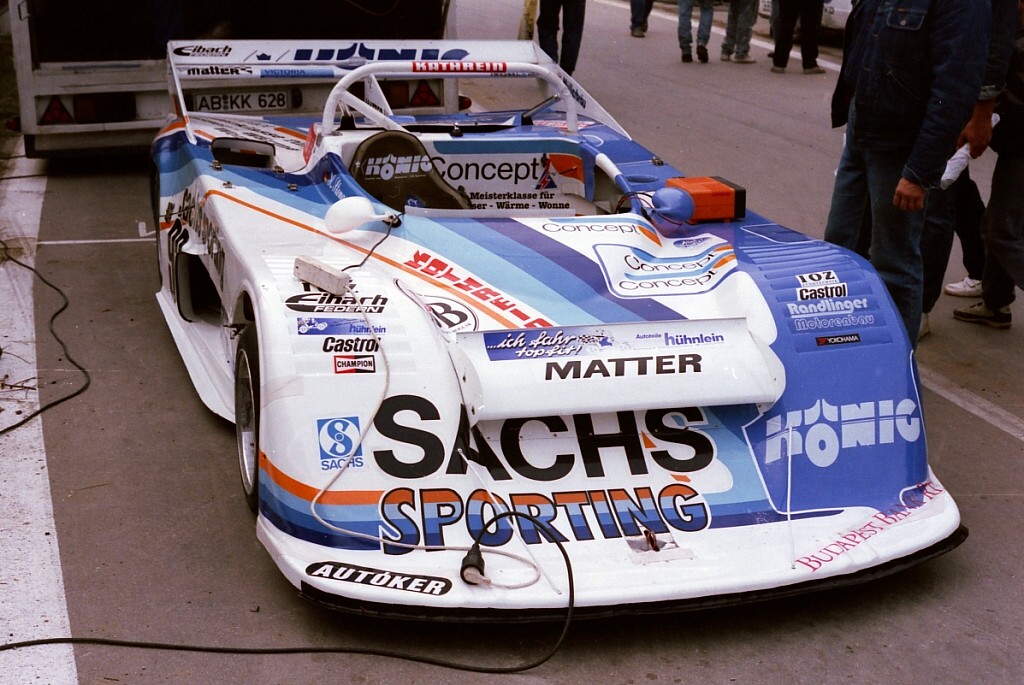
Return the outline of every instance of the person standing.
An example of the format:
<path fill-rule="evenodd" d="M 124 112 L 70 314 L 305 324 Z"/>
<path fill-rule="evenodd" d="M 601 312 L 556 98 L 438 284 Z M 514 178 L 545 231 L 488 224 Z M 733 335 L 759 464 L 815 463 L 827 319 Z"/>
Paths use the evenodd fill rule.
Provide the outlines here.
<path fill-rule="evenodd" d="M 538 42 L 542 50 L 552 58 L 570 76 L 575 70 L 582 38 L 586 5 L 585 0 L 540 0 L 537 22 L 537 32 Z M 560 16 L 562 21 L 562 48 L 559 54 L 558 40 L 559 22 Z"/>
<path fill-rule="evenodd" d="M 824 3 L 824 0 L 773 0 L 773 6 L 778 5 L 778 18 L 772 25 L 775 43 L 771 71 L 776 74 L 785 72 L 793 45 L 793 37 L 798 19 L 800 23 L 800 44 L 803 72 L 807 74 L 822 74 L 826 71 L 817 64 L 819 34 Z"/>
<path fill-rule="evenodd" d="M 744 64 L 754 63 L 756 61 L 749 53 L 750 44 L 753 27 L 756 20 L 757 0 L 729 0 L 729 4 L 726 25 L 725 35 L 722 45 L 720 60 L 725 61 L 731 61 Z"/>
<path fill-rule="evenodd" d="M 692 14 L 695 0 L 678 0 L 678 38 L 682 56 L 682 62 L 689 63 L 693 61 L 691 49 L 693 39 L 692 34 Z M 710 39 L 714 10 L 714 0 L 697 0 L 700 9 L 698 22 L 696 51 L 699 62 L 707 63 L 709 58 L 707 46 Z"/>
<path fill-rule="evenodd" d="M 968 274 L 963 280 L 945 285 L 946 294 L 964 297 L 978 296 L 985 262 L 984 244 L 981 235 L 981 221 L 986 206 L 968 168 L 964 170 L 948 188 L 930 188 L 926 200 L 927 209 L 921 244 L 923 271 L 923 293 L 922 314 L 918 338 L 925 337 L 931 330 L 929 316 L 943 290 L 942 283 L 952 249 L 954 235 L 960 238 L 963 264 Z"/>
<path fill-rule="evenodd" d="M 930 189 L 927 198 L 927 213 L 922 242 L 922 253 L 924 268 L 923 312 L 919 338 L 930 331 L 929 314 L 938 299 L 952 247 L 954 233 L 960 238 L 964 266 L 968 274 L 962 281 L 947 284 L 943 290 L 948 294 L 963 297 L 976 297 L 982 295 L 981 281 L 985 266 L 985 249 L 981 228 L 985 205 L 976 184 L 970 177 L 969 168 L 964 168 L 957 178 L 948 168 L 947 173 L 956 180 L 951 184 L 944 178 L 943 187 Z M 992 17 L 986 63 L 981 89 L 970 119 L 958 138 L 957 148 L 966 148 L 968 159 L 977 158 L 989 147 L 993 130 L 993 114 L 997 100 L 1004 91 L 1013 45 L 1014 28 L 1017 22 L 1018 0 L 991 0 Z"/>
<path fill-rule="evenodd" d="M 653 7 L 654 0 L 630 0 L 631 16 L 630 28 L 632 37 L 644 37 L 648 29 L 648 20 Z"/>
<path fill-rule="evenodd" d="M 988 43 L 990 11 L 988 0 L 862 0 L 854 5 L 846 27 L 842 68 L 832 100 L 832 126 L 846 126 L 846 141 L 839 161 L 824 239 L 854 250 L 863 240 L 869 245 L 868 256 L 888 290 L 912 344 L 916 345 L 922 313 L 923 268 L 920 245 L 925 217 L 926 190 L 938 184 L 959 135 L 970 117 L 980 90 Z"/>
<path fill-rule="evenodd" d="M 986 260 L 982 280 L 982 301 L 967 308 L 954 310 L 954 318 L 995 328 L 1009 328 L 1013 319 L 1008 306 L 1015 300 L 1015 288 L 1024 288 L 1024 163 L 1024 3 L 1019 1 L 1017 31 L 1004 92 L 995 110 L 1000 114 L 1000 121 L 993 129 L 991 145 L 998 155 L 993 175 L 989 202 L 982 220 L 982 232 L 986 248 Z"/>

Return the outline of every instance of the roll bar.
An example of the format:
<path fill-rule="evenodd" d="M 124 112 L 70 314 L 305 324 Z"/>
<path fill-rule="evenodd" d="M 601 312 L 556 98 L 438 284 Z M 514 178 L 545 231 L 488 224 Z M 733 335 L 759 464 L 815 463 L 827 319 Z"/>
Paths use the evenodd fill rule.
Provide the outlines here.
<path fill-rule="evenodd" d="M 549 85 L 565 106 L 568 132 L 573 135 L 578 134 L 578 115 L 577 104 L 569 89 L 558 75 L 542 65 L 524 62 L 470 61 L 439 60 L 435 61 L 398 61 L 374 62 L 355 68 L 340 79 L 328 96 L 323 114 L 321 131 L 325 133 L 333 129 L 335 115 L 340 105 L 357 112 L 376 124 L 388 130 L 405 130 L 399 123 L 390 118 L 393 114 L 389 109 L 384 112 L 347 91 L 356 82 L 367 79 L 376 87 L 376 77 L 380 74 L 397 77 L 410 78 L 520 77 L 541 79 Z"/>

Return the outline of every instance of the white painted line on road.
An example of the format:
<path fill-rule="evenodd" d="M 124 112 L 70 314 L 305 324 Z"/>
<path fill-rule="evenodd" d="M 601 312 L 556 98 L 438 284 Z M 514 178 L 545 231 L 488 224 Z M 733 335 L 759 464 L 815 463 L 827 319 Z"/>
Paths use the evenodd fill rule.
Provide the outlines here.
<path fill-rule="evenodd" d="M 0 643 L 71 635 L 42 432 L 40 417 L 0 437 L 0 569 Z M 0 398 L 0 428 L 15 423 L 20 417 L 38 408 L 36 352 L 33 298 L 34 274 L 11 261 L 0 262 L 0 291 L 4 303 L 0 310 L 0 339 L 4 352 L 0 361 L 0 377 L 7 376 Z M 16 159 L 12 167 L 4 170 L 5 181 L 0 184 L 0 235 L 15 251 L 15 258 L 28 264 L 34 263 L 34 251 L 29 247 L 38 235 L 41 207 L 47 182 L 41 165 L 33 160 Z M 56 685 L 76 685 L 78 681 L 73 649 L 70 645 L 50 645 L 0 652 L 0 684 L 46 683 Z"/>
<path fill-rule="evenodd" d="M 919 371 L 922 385 L 964 410 L 983 420 L 1020 441 L 1024 441 L 1024 421 L 974 393 L 956 384 L 934 370 L 919 365 Z"/>

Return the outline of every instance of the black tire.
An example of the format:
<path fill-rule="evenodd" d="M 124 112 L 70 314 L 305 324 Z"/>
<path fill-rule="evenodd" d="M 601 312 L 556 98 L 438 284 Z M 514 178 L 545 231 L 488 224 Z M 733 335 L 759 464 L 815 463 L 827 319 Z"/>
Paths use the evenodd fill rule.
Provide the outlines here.
<path fill-rule="evenodd" d="M 160 247 L 161 236 L 160 229 L 160 223 L 161 217 L 159 213 L 160 190 L 159 187 L 159 171 L 155 164 L 150 162 L 150 200 L 156 238 L 156 255 L 159 284 L 162 289 L 163 283 L 163 264 Z"/>
<path fill-rule="evenodd" d="M 238 461 L 244 497 L 250 509 L 254 512 L 258 512 L 259 504 L 259 475 L 260 377 L 258 343 L 255 326 L 247 326 L 241 331 L 236 351 L 234 370 L 235 420 Z"/>

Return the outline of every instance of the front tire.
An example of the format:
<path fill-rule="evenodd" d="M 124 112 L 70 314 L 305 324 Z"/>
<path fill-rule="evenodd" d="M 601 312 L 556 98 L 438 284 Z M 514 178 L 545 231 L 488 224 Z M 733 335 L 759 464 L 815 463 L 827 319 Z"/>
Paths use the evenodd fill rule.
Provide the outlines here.
<path fill-rule="evenodd" d="M 259 468 L 260 378 L 258 344 L 255 326 L 246 326 L 240 334 L 236 352 L 234 370 L 235 419 L 238 460 L 244 497 L 250 509 L 254 512 L 258 512 L 259 504 Z"/>

